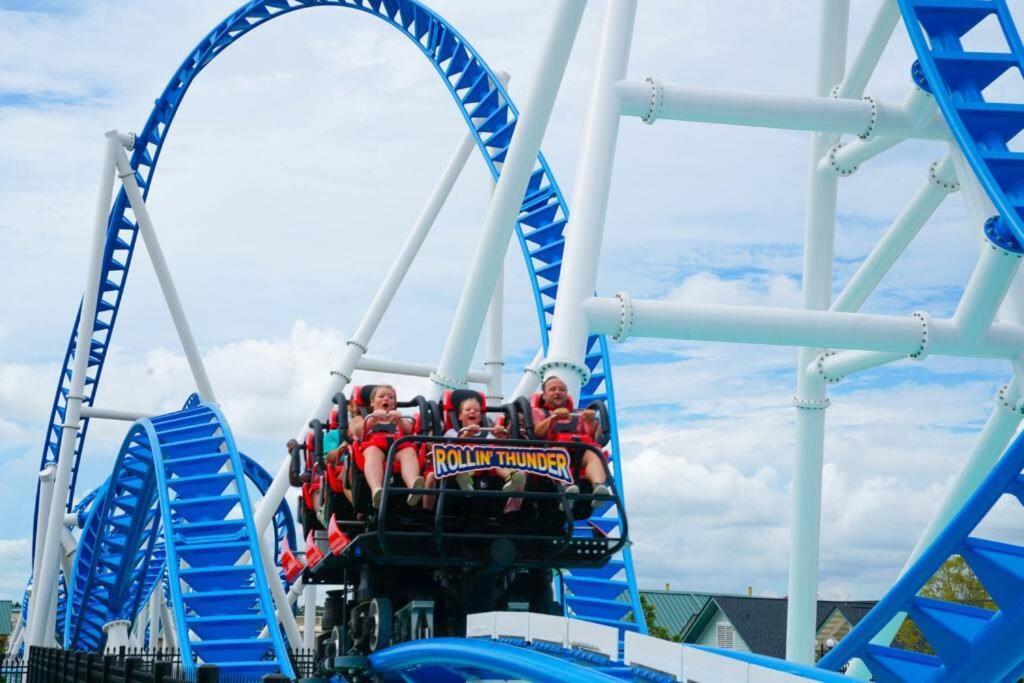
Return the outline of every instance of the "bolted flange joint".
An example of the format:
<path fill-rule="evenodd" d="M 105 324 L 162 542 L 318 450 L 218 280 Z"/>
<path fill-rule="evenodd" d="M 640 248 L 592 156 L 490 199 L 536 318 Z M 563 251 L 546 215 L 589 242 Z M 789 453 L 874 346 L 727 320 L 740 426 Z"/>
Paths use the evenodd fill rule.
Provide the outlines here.
<path fill-rule="evenodd" d="M 616 332 L 611 338 L 617 342 L 623 342 L 629 337 L 635 318 L 635 312 L 631 297 L 627 292 L 618 292 L 614 295 L 620 304 L 620 310 L 619 323 Z"/>
<path fill-rule="evenodd" d="M 824 362 L 830 357 L 837 355 L 835 351 L 828 350 L 819 354 L 815 360 L 815 368 L 820 377 L 828 384 L 836 384 L 842 381 L 846 377 L 842 375 L 829 375 L 824 366 Z"/>
<path fill-rule="evenodd" d="M 866 141 L 870 140 L 874 137 L 878 127 L 880 109 L 877 100 L 870 96 L 865 96 L 861 98 L 870 104 L 870 119 L 867 128 L 862 133 L 858 134 L 859 139 Z"/>
<path fill-rule="evenodd" d="M 932 92 L 919 60 L 915 60 L 911 67 L 911 76 L 914 83 L 919 89 L 929 94 L 932 94 Z"/>
<path fill-rule="evenodd" d="M 859 168 L 859 165 L 847 166 L 842 166 L 839 162 L 837 156 L 839 152 L 845 145 L 844 143 L 838 143 L 830 148 L 826 156 L 829 165 L 834 175 L 842 177 L 849 176 L 856 172 Z"/>
<path fill-rule="evenodd" d="M 368 349 L 366 346 L 355 339 L 349 339 L 346 344 L 350 346 L 354 346 L 361 350 L 363 354 L 368 353 Z"/>
<path fill-rule="evenodd" d="M 825 410 L 832 404 L 829 398 L 819 401 L 807 399 L 803 399 L 795 395 L 792 400 L 792 405 L 798 409 L 805 410 L 813 410 L 818 411 Z"/>
<path fill-rule="evenodd" d="M 1024 402 L 1019 401 L 1011 402 L 1009 395 L 1009 385 L 1003 385 L 997 390 L 996 397 L 997 405 L 1016 415 L 1024 415 Z"/>
<path fill-rule="evenodd" d="M 1019 258 L 1024 254 L 1024 249 L 1005 221 L 998 215 L 989 218 L 986 222 L 983 229 L 984 235 L 989 241 L 991 247 L 1003 251 L 1005 255 L 1012 256 Z"/>
<path fill-rule="evenodd" d="M 353 380 L 349 376 L 337 370 L 332 370 L 329 375 L 341 377 L 344 381 L 346 385 L 351 384 Z"/>
<path fill-rule="evenodd" d="M 949 193 L 959 191 L 960 185 L 958 180 L 955 175 L 951 180 L 944 179 L 939 173 L 939 168 L 941 164 L 941 160 L 935 160 L 929 165 L 928 176 L 928 181 L 933 185 Z"/>
<path fill-rule="evenodd" d="M 590 377 L 590 370 L 585 366 L 568 359 L 547 359 L 540 364 L 539 369 L 541 377 L 546 379 L 553 369 L 561 369 L 566 370 L 577 375 L 581 386 L 586 384 Z"/>
<path fill-rule="evenodd" d="M 651 77 L 646 77 L 645 82 L 651 87 L 651 93 L 647 112 L 642 115 L 641 119 L 645 124 L 652 125 L 658 120 L 662 109 L 664 97 L 664 89 L 662 83 L 657 78 Z"/>
<path fill-rule="evenodd" d="M 446 377 L 435 372 L 431 372 L 429 378 L 432 382 L 439 385 L 452 390 L 468 388 L 468 384 L 465 380 L 461 381 Z"/>
<path fill-rule="evenodd" d="M 931 317 L 927 312 L 921 311 L 917 311 L 911 314 L 921 322 L 921 341 L 918 349 L 914 352 L 908 354 L 910 358 L 918 361 L 923 360 L 929 355 L 929 348 L 931 340 L 930 328 L 931 326 Z"/>

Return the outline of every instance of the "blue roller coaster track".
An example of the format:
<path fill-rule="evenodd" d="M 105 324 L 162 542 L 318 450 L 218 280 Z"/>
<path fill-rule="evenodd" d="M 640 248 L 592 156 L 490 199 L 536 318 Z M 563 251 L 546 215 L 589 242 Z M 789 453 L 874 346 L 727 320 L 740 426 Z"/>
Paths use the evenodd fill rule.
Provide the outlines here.
<path fill-rule="evenodd" d="M 126 564 L 124 555 L 107 552 L 98 541 L 102 536 L 108 506 L 132 502 L 107 497 L 109 479 L 75 507 L 83 510 L 84 521 L 79 543 L 80 549 L 69 584 L 74 587 L 70 601 L 58 599 L 58 634 L 63 634 L 64 648 L 88 650 L 97 649 L 102 643 L 102 626 L 115 619 L 134 618 L 140 603 L 134 602 L 129 605 L 117 600 L 111 600 L 107 590 L 95 595 L 95 572 L 128 572 L 133 574 L 125 579 L 138 587 L 137 594 L 144 601 L 166 574 L 166 551 L 161 525 L 149 526 L 146 545 L 152 548 L 148 564 L 132 566 Z M 284 542 L 291 548 L 297 547 L 294 523 L 290 507 L 283 501 L 273 519 L 275 538 L 275 563 L 280 566 L 280 552 Z M 272 481 L 271 475 L 261 466 L 246 455 L 239 453 L 243 476 L 260 494 L 265 494 Z M 199 402 L 190 400 L 184 410 L 198 407 Z M 228 481 L 225 473 L 219 477 L 219 481 Z M 287 585 L 283 575 L 280 579 Z"/>
<path fill-rule="evenodd" d="M 384 21 L 403 33 L 431 61 L 461 112 L 493 177 L 498 178 L 519 114 L 500 81 L 469 43 L 439 16 L 415 0 L 264 0 L 246 4 L 213 29 L 187 57 L 158 99 L 138 137 L 131 161 L 144 196 L 148 196 L 157 164 L 175 114 L 194 78 L 224 49 L 254 29 L 281 15 L 300 9 L 330 7 L 355 9 Z M 558 285 L 568 207 L 542 154 L 538 157 L 515 228 L 532 285 L 543 345 L 546 350 Z M 92 405 L 98 389 L 138 237 L 125 192 L 118 193 L 108 222 L 94 335 L 89 344 L 88 375 L 85 384 L 86 403 Z M 628 546 L 602 570 L 579 570 L 563 575 L 564 601 L 570 614 L 626 630 L 646 631 Z M 589 337 L 585 361 L 592 374 L 582 391 L 581 401 L 606 400 L 611 416 L 616 415 L 608 350 L 604 337 Z M 42 457 L 42 466 L 56 462 L 58 454 L 76 344 L 77 316 L 56 391 Z M 89 422 L 87 418 L 78 433 L 67 509 L 71 508 Z M 621 494 L 623 485 L 619 464 L 618 430 L 613 418 L 611 434 L 611 464 Z M 607 530 L 615 529 L 620 521 L 614 508 L 599 510 L 592 521 Z M 589 527 L 579 533 L 593 533 Z"/>
<path fill-rule="evenodd" d="M 193 654 L 229 673 L 262 674 L 280 672 L 291 675 L 291 666 L 281 631 L 272 627 L 264 638 L 259 633 L 276 619 L 268 582 L 279 578 L 265 575 L 252 514 L 244 465 L 226 421 L 215 406 L 201 402 L 194 407 L 134 423 L 124 441 L 114 467 L 114 472 L 93 510 L 83 532 L 66 625 L 66 640 L 71 647 L 94 651 L 103 647 L 103 625 L 118 619 L 133 620 L 166 567 L 177 638 L 186 666 L 193 666 Z"/>
<path fill-rule="evenodd" d="M 218 409 L 193 397 L 182 411 L 135 423 L 126 438 L 111 479 L 76 506 L 86 518 L 65 626 L 70 643 L 96 646 L 101 625 L 120 614 L 131 618 L 166 567 L 179 639 L 187 653 L 244 672 L 290 671 L 282 635 L 275 627 L 262 639 L 257 636 L 264 625 L 275 623 L 267 582 L 257 552 L 244 476 L 246 466 Z M 1016 680 L 1024 671 L 1020 640 L 1024 621 L 1024 548 L 975 536 L 980 521 L 1007 494 L 1024 505 L 1024 436 L 1018 438 L 955 518 L 871 612 L 818 665 L 836 671 L 853 658 L 864 661 L 877 681 Z M 1024 49 L 1004 0 L 898 0 L 918 58 L 918 82 L 932 92 L 961 150 L 997 209 L 984 230 L 992 243 L 1017 252 L 1024 240 L 1024 154 L 1006 146 L 1024 127 L 1024 105 L 987 101 L 983 90 L 1009 70 L 1024 71 Z M 401 31 L 431 60 L 461 111 L 494 178 L 498 177 L 519 115 L 498 79 L 461 35 L 429 9 L 412 0 L 263 0 L 244 5 L 208 34 L 176 72 L 139 135 L 132 162 L 144 193 L 148 194 L 159 155 L 183 96 L 199 72 L 228 45 L 276 16 L 311 7 L 345 7 L 373 15 Z M 539 680 L 610 680 L 634 677 L 660 681 L 659 675 L 612 666 L 581 666 L 551 655 L 495 642 L 434 638 L 396 646 L 370 656 L 371 670 L 389 680 L 437 680 L 494 673 Z M 544 158 L 538 156 L 516 227 L 532 285 L 545 349 L 559 278 L 568 208 Z M 646 631 L 628 549 L 604 569 L 569 573 L 562 578 L 568 614 L 623 630 Z M 122 192 L 110 216 L 94 338 L 90 340 L 87 404 L 95 397 L 138 235 Z M 997 603 L 991 611 L 919 597 L 924 584 L 952 554 L 963 556 Z M 592 373 L 581 400 L 606 399 L 613 419 L 612 462 L 617 471 L 619 448 L 608 350 L 603 336 L 588 339 L 586 362 Z M 875 641 L 889 623 L 906 614 L 919 626 L 936 653 L 932 656 L 912 653 Z M 43 454 L 43 465 L 56 461 L 76 339 L 73 334 L 65 359 Z M 1006 54 L 964 51 L 961 37 L 994 15 L 1009 46 Z M 279 510 L 277 541 L 290 535 L 291 521 Z M 599 514 L 596 525 L 611 530 L 620 520 Z M 87 430 L 83 425 L 75 451 L 75 474 Z M 817 680 L 834 680 L 823 670 Z"/>

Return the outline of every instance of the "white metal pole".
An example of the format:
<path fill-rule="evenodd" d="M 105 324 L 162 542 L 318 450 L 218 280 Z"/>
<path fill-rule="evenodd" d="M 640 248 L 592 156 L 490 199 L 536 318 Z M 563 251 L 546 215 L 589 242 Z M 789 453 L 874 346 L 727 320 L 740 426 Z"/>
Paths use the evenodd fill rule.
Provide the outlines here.
<path fill-rule="evenodd" d="M 162 628 L 162 632 L 164 636 L 164 647 L 170 649 L 176 649 L 178 646 L 178 641 L 177 634 L 172 614 L 165 599 L 161 597 L 160 605 Z M 162 594 L 163 590 L 162 585 L 158 584 L 157 588 Z"/>
<path fill-rule="evenodd" d="M 436 367 L 426 364 L 397 361 L 366 356 L 362 356 L 357 362 L 355 369 L 374 372 L 378 372 L 418 377 L 429 377 L 431 373 L 436 371 Z M 486 369 L 470 369 L 467 374 L 467 381 L 472 383 L 487 384 L 491 381 L 491 373 Z"/>
<path fill-rule="evenodd" d="M 824 384 L 813 380 L 804 369 L 821 352 L 820 348 L 802 347 L 799 352 L 797 379 L 797 394 L 793 401 L 796 408 L 796 448 L 791 492 L 790 547 L 788 586 L 786 659 L 813 664 L 816 626 L 816 600 L 817 596 L 825 410 L 828 404 Z M 812 138 L 803 266 L 802 306 L 809 310 L 827 310 L 830 306 L 837 195 L 837 176 L 818 172 L 817 162 L 835 142 L 835 136 L 819 133 Z M 833 0 L 822 5 L 820 10 L 816 94 L 823 97 L 843 79 L 849 17 L 849 0 Z"/>
<path fill-rule="evenodd" d="M 536 390 L 540 384 L 541 380 L 541 376 L 539 368 L 544 359 L 544 350 L 540 348 L 531 361 L 523 370 L 523 374 L 518 383 L 509 400 L 514 400 L 518 398 L 528 396 Z"/>
<path fill-rule="evenodd" d="M 942 120 L 915 122 L 909 118 L 902 104 L 865 99 L 838 99 L 826 96 L 810 97 L 726 90 L 662 83 L 651 77 L 646 81 L 620 80 L 614 87 L 622 115 L 642 118 L 650 124 L 659 119 L 770 128 L 885 137 L 935 139 L 949 139 L 949 129 Z"/>
<path fill-rule="evenodd" d="M 57 468 L 51 464 L 43 468 L 39 474 L 39 498 L 37 512 L 35 546 L 34 546 L 32 582 L 33 586 L 39 581 L 48 528 L 48 516 L 51 511 L 55 475 Z M 34 590 L 30 595 L 30 613 L 37 594 Z"/>
<path fill-rule="evenodd" d="M 896 316 L 816 310 L 690 303 L 658 300 L 632 300 L 630 304 L 631 335 L 641 337 L 763 344 L 799 347 L 804 344 L 813 344 L 816 349 L 831 348 L 876 351 L 913 355 L 929 354 L 989 358 L 1016 359 L 1024 346 L 1024 326 L 1008 323 L 994 323 L 980 342 L 974 343 L 963 339 L 954 323 L 948 319 L 930 319 L 927 315 Z M 620 335 L 623 305 L 620 298 L 595 297 L 583 301 L 583 310 L 594 334 Z"/>
<path fill-rule="evenodd" d="M 154 413 L 148 412 L 101 408 L 90 406 L 83 406 L 82 411 L 82 416 L 86 417 L 116 420 L 133 422 L 137 420 L 154 416 Z"/>
<path fill-rule="evenodd" d="M 109 131 L 107 137 L 91 243 L 87 264 L 87 272 L 76 337 L 76 343 L 73 367 L 62 430 L 50 510 L 46 520 L 45 538 L 51 540 L 43 545 L 43 556 L 39 573 L 34 579 L 35 590 L 30 605 L 26 657 L 30 647 L 48 644 L 45 632 L 48 619 L 44 613 L 50 597 L 55 593 L 59 566 L 60 545 L 59 538 L 66 506 L 66 500 L 80 427 L 80 419 L 98 299 L 102 258 L 113 187 L 116 158 L 120 145 L 115 131 Z"/>
<path fill-rule="evenodd" d="M 587 0 L 558 0 L 552 23 L 540 49 L 531 89 L 517 123 L 484 223 L 476 250 L 469 266 L 466 279 L 437 371 L 432 377 L 431 398 L 438 398 L 445 389 L 461 387 L 481 333 L 486 315 L 529 180 L 535 166 L 541 143 L 579 26 Z"/>
<path fill-rule="evenodd" d="M 317 587 L 314 583 L 304 587 L 303 593 L 304 609 L 303 647 L 308 650 L 312 650 L 315 646 L 316 626 L 316 601 Z"/>
<path fill-rule="evenodd" d="M 299 597 L 302 593 L 305 585 L 300 575 L 291 586 L 287 594 L 287 602 L 289 610 L 295 605 Z M 259 635 L 260 638 L 266 638 L 269 632 L 269 626 L 264 626 Z"/>
<path fill-rule="evenodd" d="M 862 96 L 867 83 L 874 72 L 900 18 L 900 13 L 896 0 L 882 0 L 870 27 L 859 50 L 837 91 L 837 98 L 854 98 Z"/>
<path fill-rule="evenodd" d="M 504 363 L 503 346 L 504 269 L 502 265 L 497 279 L 487 318 L 487 357 L 484 364 L 489 374 L 486 397 L 488 402 L 495 405 L 501 404 L 503 400 L 502 379 Z"/>
<path fill-rule="evenodd" d="M 261 534 L 259 545 L 269 588 L 272 596 L 279 621 L 283 627 L 291 649 L 298 649 L 303 641 L 302 636 L 298 628 L 296 620 L 290 606 L 279 576 L 278 569 L 274 561 L 274 551 L 272 545 L 272 541 L 268 541 L 266 534 Z"/>
<path fill-rule="evenodd" d="M 106 642 L 104 652 L 110 654 L 116 654 L 119 650 L 121 646 L 125 646 L 129 644 L 129 627 L 132 623 L 127 620 L 115 620 L 104 625 L 102 629 L 106 636 Z"/>
<path fill-rule="evenodd" d="M 830 310 L 850 312 L 858 310 L 870 294 L 949 193 L 959 189 L 952 158 L 948 155 L 940 161 L 932 163 L 929 168 L 928 179 L 883 235 L 833 302 Z"/>
<path fill-rule="evenodd" d="M 1021 255 L 1001 248 L 991 243 L 982 246 L 982 251 L 976 266 L 969 280 L 952 319 L 953 323 L 966 343 L 976 343 L 985 336 L 995 317 L 1021 262 Z"/>
<path fill-rule="evenodd" d="M 565 382 L 571 395 L 578 397 L 582 386 L 590 376 L 584 360 L 589 329 L 581 304 L 595 291 L 621 113 L 615 84 L 626 76 L 637 5 L 636 0 L 621 0 L 608 3 L 605 15 L 573 195 L 574 206 L 566 231 L 560 282 L 558 288 L 547 357 L 540 367 L 542 376 L 555 375 Z"/>
<path fill-rule="evenodd" d="M 181 344 L 201 398 L 205 401 L 216 403 L 216 398 L 200 353 L 187 318 L 150 216 L 125 150 L 120 146 L 117 151 L 118 176 L 121 180 L 138 225 Z"/>
<path fill-rule="evenodd" d="M 153 591 L 150 597 L 149 604 L 149 638 L 148 647 L 149 651 L 156 651 L 158 647 L 157 643 L 159 635 L 159 618 L 161 590 L 159 584 Z"/>
<path fill-rule="evenodd" d="M 351 381 L 351 376 L 361 359 L 367 366 L 364 354 L 380 322 L 391 303 L 475 147 L 475 139 L 471 131 L 464 135 L 423 209 L 361 320 L 352 339 L 348 341 L 344 354 L 336 369 L 332 371 L 317 403 L 298 431 L 297 440 L 303 440 L 311 419 L 325 418 L 332 404 L 333 397 Z M 290 456 L 285 456 L 269 488 L 257 507 L 255 514 L 256 531 L 261 534 L 269 525 L 289 486 Z"/>

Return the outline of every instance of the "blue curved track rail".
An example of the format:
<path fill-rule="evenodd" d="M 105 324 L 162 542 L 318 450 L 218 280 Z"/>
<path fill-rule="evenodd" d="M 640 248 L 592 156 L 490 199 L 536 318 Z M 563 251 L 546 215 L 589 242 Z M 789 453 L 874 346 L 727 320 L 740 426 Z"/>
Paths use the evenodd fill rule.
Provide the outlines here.
<path fill-rule="evenodd" d="M 976 528 L 1002 496 L 1009 496 L 1024 506 L 1024 435 L 1014 442 L 994 470 L 942 533 L 864 619 L 819 663 L 819 667 L 836 670 L 852 658 L 861 658 L 879 683 L 921 681 L 1017 681 L 1024 659 L 1021 636 L 1024 631 L 1024 547 L 988 540 L 976 535 Z M 916 595 L 947 559 L 954 555 L 962 556 L 999 607 L 990 610 L 921 597 Z M 937 654 L 926 655 L 871 643 L 872 639 L 894 618 L 905 612 L 917 625 Z"/>
<path fill-rule="evenodd" d="M 134 603 L 130 606 L 112 604 L 101 595 L 92 596 L 88 581 L 97 566 L 120 570 L 125 558 L 114 555 L 108 556 L 101 562 L 94 556 L 100 546 L 99 540 L 106 515 L 104 509 L 109 481 L 92 492 L 75 507 L 85 518 L 80 539 L 80 548 L 70 583 L 74 588 L 69 602 L 61 596 L 58 601 L 58 634 L 62 635 L 65 648 L 89 650 L 98 646 L 102 638 L 102 625 L 117 618 L 133 619 L 137 615 L 142 603 Z M 130 580 L 142 582 L 139 592 L 144 602 L 166 573 L 166 551 L 162 528 L 157 524 L 149 528 L 148 533 L 154 537 L 149 565 L 136 567 Z M 282 503 L 273 520 L 276 541 L 275 560 L 278 564 L 282 544 L 287 543 L 290 548 L 296 548 L 296 536 L 292 514 L 286 502 Z M 262 494 L 266 493 L 273 479 L 263 467 L 241 452 L 239 456 L 244 477 Z M 100 500 L 100 505 L 92 505 L 93 500 Z M 198 401 L 190 404 L 192 408 L 198 407 Z"/>
<path fill-rule="evenodd" d="M 499 176 L 519 114 L 499 80 L 468 42 L 433 11 L 412 0 L 262 0 L 244 5 L 215 27 L 187 57 L 158 99 L 140 134 L 130 160 L 145 198 L 150 193 L 159 157 L 176 113 L 190 85 L 203 68 L 232 43 L 272 19 L 302 8 L 335 7 L 357 10 L 383 20 L 403 34 L 431 61 L 466 121 L 494 179 Z M 547 162 L 539 155 L 525 194 L 516 229 L 533 289 L 543 345 L 546 349 L 558 286 L 568 208 Z M 97 393 L 139 233 L 123 190 L 117 195 L 108 223 L 94 336 L 89 342 L 88 376 L 85 385 L 86 404 L 92 404 Z M 628 547 L 602 570 L 577 571 L 565 576 L 565 600 L 569 614 L 625 629 L 646 631 Z M 78 343 L 73 330 L 58 383 L 42 455 L 42 466 L 57 461 L 74 355 Z M 585 361 L 592 374 L 580 400 L 604 399 L 615 416 L 610 362 L 605 338 L 594 336 L 588 340 Z M 70 509 L 89 421 L 85 419 L 77 437 L 68 503 Z M 621 494 L 623 485 L 618 466 L 619 449 L 617 428 L 613 422 L 611 464 Z M 603 528 L 614 529 L 620 521 L 612 509 L 599 511 L 594 522 Z M 590 526 L 579 533 L 592 534 Z"/>
<path fill-rule="evenodd" d="M 1024 239 L 1024 145 L 1008 145 L 1024 128 L 1024 102 L 1002 102 L 984 92 L 989 86 L 1009 72 L 1017 81 L 1016 94 L 1023 90 L 1024 47 L 1005 0 L 899 0 L 899 5 L 929 90 L 934 96 L 961 150 L 999 213 L 986 229 L 991 239 L 1006 248 L 1019 251 Z M 982 52 L 965 50 L 961 39 L 980 24 L 995 19 L 1006 45 L 1006 51 Z"/>
<path fill-rule="evenodd" d="M 83 535 L 71 604 L 80 607 L 67 621 L 67 641 L 74 647 L 93 651 L 103 646 L 102 626 L 113 619 L 133 619 L 159 577 L 165 560 L 177 636 L 186 666 L 192 666 L 193 655 L 230 673 L 262 674 L 279 672 L 293 674 L 280 630 L 272 627 L 265 638 L 259 635 L 265 625 L 277 623 L 267 580 L 261 561 L 242 460 L 225 420 L 216 407 L 202 402 L 195 407 L 134 423 L 123 444 L 112 475 Z M 155 552 L 162 535 L 164 553 Z"/>

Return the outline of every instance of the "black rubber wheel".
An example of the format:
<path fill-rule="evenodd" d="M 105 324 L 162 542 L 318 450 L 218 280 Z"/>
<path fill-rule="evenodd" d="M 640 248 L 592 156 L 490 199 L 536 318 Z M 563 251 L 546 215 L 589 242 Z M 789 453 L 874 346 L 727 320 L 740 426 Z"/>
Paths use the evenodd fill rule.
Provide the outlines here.
<path fill-rule="evenodd" d="M 393 617 L 391 603 L 387 598 L 377 597 L 371 601 L 367 610 L 366 623 L 367 645 L 370 653 L 386 648 L 391 645 Z"/>

